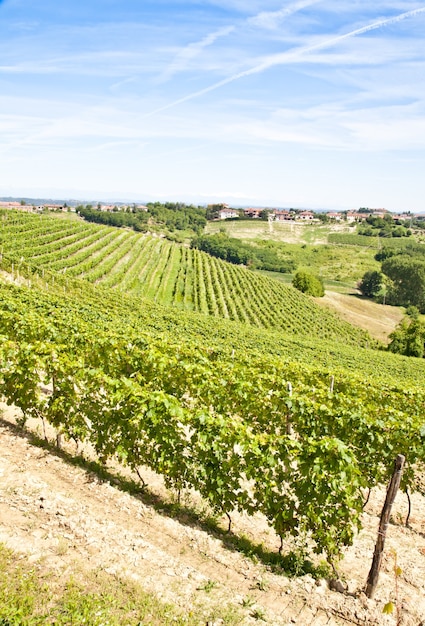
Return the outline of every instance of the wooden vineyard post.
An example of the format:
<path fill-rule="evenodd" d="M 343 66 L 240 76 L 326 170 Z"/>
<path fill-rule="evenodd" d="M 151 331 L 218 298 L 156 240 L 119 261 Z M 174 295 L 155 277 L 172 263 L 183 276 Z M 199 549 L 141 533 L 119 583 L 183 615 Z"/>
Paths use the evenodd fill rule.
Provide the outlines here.
<path fill-rule="evenodd" d="M 393 503 L 400 484 L 405 458 L 403 455 L 398 455 L 395 461 L 394 471 L 388 489 L 384 505 L 381 514 L 377 540 L 375 546 L 372 564 L 368 577 L 365 593 L 368 598 L 372 598 L 377 585 L 383 554 L 387 528 Z"/>
<path fill-rule="evenodd" d="M 292 435 L 293 430 L 292 432 L 291 416 L 291 412 L 288 407 L 288 412 L 286 418 L 286 434 L 288 435 Z M 292 396 L 292 385 L 289 381 L 287 384 L 287 389 L 289 397 L 290 399 Z"/>

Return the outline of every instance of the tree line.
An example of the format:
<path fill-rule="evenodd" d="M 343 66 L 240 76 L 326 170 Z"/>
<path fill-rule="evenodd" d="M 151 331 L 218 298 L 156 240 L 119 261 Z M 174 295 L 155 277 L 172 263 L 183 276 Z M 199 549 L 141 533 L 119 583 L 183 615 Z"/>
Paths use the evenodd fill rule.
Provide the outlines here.
<path fill-rule="evenodd" d="M 358 234 L 366 236 L 393 237 L 409 237 L 413 234 L 411 228 L 409 228 L 410 220 L 406 221 L 400 220 L 394 220 L 392 215 L 388 212 L 384 217 L 380 217 L 372 215 L 368 216 L 363 224 L 358 227 Z"/>
<path fill-rule="evenodd" d="M 158 202 L 147 203 L 146 208 L 141 209 L 135 205 L 111 211 L 102 211 L 89 205 L 76 207 L 78 212 L 86 221 L 117 227 L 128 227 L 140 232 L 146 232 L 151 225 L 164 227 L 170 232 L 188 230 L 198 233 L 202 232 L 207 222 L 205 208 L 192 205 L 187 205 L 183 203 L 171 202 L 162 203 Z"/>

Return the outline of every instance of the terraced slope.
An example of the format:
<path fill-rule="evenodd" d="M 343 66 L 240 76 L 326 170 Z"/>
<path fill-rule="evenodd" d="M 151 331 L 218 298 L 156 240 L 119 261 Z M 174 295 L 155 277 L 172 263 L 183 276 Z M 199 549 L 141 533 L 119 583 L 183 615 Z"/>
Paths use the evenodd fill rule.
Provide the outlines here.
<path fill-rule="evenodd" d="M 291 287 L 253 272 L 243 267 L 236 267 L 206 254 L 162 239 L 125 230 L 84 223 L 77 219 L 69 220 L 52 216 L 3 211 L 1 215 L 0 246 L 5 259 L 9 259 L 14 271 L 22 270 L 22 263 L 29 263 L 34 270 L 50 271 L 84 279 L 100 286 L 116 289 L 135 296 L 142 296 L 160 304 L 171 305 L 184 311 L 193 311 L 262 328 L 272 328 L 295 335 L 310 335 L 357 345 L 366 345 L 371 342 L 366 333 L 341 320 L 337 315 L 320 307 L 311 299 Z"/>

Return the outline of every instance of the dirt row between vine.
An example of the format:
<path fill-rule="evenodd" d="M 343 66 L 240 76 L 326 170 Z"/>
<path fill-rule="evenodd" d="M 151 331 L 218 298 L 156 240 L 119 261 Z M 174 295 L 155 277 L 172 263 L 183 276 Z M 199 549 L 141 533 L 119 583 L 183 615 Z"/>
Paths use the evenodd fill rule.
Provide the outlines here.
<path fill-rule="evenodd" d="M 31 563 L 42 561 L 43 567 L 65 574 L 81 568 L 98 569 L 136 581 L 146 590 L 188 612 L 201 605 L 216 624 L 226 623 L 226 607 L 233 606 L 240 612 L 242 625 L 260 623 L 258 616 L 263 615 L 263 623 L 279 625 L 297 624 L 307 626 L 372 625 L 397 624 L 394 615 L 382 615 L 384 604 L 393 598 L 402 609 L 402 625 L 416 626 L 425 625 L 425 499 L 414 493 L 410 530 L 402 524 L 407 510 L 407 501 L 400 493 L 394 506 L 393 521 L 389 528 L 383 567 L 374 600 L 368 600 L 362 592 L 371 562 L 384 491 L 378 490 L 372 494 L 364 515 L 364 527 L 342 562 L 341 571 L 347 591 L 342 593 L 331 590 L 325 580 L 315 581 L 310 575 L 291 579 L 272 572 L 269 567 L 226 546 L 225 535 L 209 530 L 205 524 L 193 522 L 193 517 L 178 519 L 165 512 L 170 498 L 159 476 L 145 472 L 151 498 L 156 498 L 156 506 L 151 506 L 143 496 L 135 496 L 120 490 L 116 480 L 102 481 L 94 473 L 68 462 L 65 456 L 32 444 L 26 433 L 15 426 L 17 411 L 0 404 L 3 414 L 0 425 L 0 541 L 20 554 Z M 261 516 L 250 518 L 234 514 L 233 532 L 269 549 L 278 550 L 278 541 Z M 394 549 L 402 572 L 399 582 L 399 596 L 394 598 Z M 185 498 L 199 511 L 202 505 L 192 493 Z M 75 451 L 75 446 L 64 445 L 68 455 Z M 35 423 L 29 425 L 40 433 L 40 426 Z"/>

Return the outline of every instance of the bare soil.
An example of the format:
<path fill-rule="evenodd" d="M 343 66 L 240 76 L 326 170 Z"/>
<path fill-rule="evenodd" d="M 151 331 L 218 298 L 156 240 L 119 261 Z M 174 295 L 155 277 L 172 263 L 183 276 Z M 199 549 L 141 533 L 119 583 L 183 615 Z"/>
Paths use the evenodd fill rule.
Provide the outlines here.
<path fill-rule="evenodd" d="M 355 624 L 376 625 L 397 624 L 395 615 L 383 615 L 383 606 L 390 600 L 397 601 L 401 611 L 401 625 L 418 626 L 425 623 L 425 498 L 415 493 L 412 497 L 413 508 L 409 529 L 403 525 L 408 506 L 405 496 L 399 492 L 393 511 L 379 583 L 373 600 L 362 593 L 371 563 L 381 509 L 385 495 L 383 489 L 373 492 L 364 514 L 364 527 L 341 563 L 340 572 L 346 592 L 333 591 L 326 580 L 315 581 L 310 575 L 292 579 L 274 573 L 262 563 L 226 546 L 225 535 L 210 531 L 204 523 L 193 523 L 193 519 L 175 518 L 164 512 L 170 497 L 159 477 L 147 471 L 145 475 L 149 484 L 149 497 L 131 495 L 118 488 L 118 480 L 103 481 L 88 470 L 67 462 L 66 455 L 34 445 L 27 433 L 15 426 L 18 411 L 2 404 L 3 416 L 0 422 L 0 541 L 32 562 L 42 560 L 44 566 L 59 573 L 70 573 L 81 568 L 100 569 L 112 575 L 120 575 L 139 582 L 146 590 L 188 612 L 199 606 L 210 609 L 216 624 L 226 624 L 229 607 L 234 607 L 241 616 L 239 624 L 263 623 L 279 625 L 297 624 L 314 626 Z M 233 532 L 277 551 L 278 541 L 261 516 L 250 518 L 234 514 Z M 392 551 L 396 552 L 398 565 L 402 569 L 397 599 L 395 595 L 394 558 Z M 195 495 L 186 495 L 187 499 L 196 510 L 200 505 Z M 64 444 L 68 455 L 76 451 L 74 445 Z M 41 433 L 40 426 L 35 422 L 29 426 Z"/>

